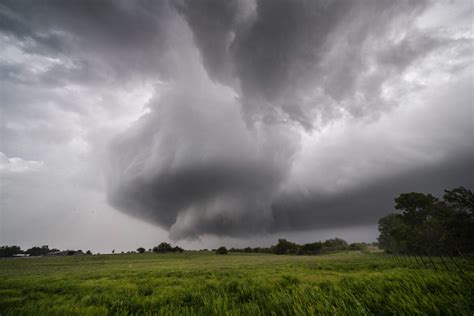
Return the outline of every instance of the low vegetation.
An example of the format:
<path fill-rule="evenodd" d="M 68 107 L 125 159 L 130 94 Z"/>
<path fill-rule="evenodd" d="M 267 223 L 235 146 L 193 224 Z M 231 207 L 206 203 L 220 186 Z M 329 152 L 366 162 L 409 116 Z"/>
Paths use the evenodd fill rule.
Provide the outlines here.
<path fill-rule="evenodd" d="M 474 270 L 471 259 L 459 260 L 465 274 L 458 273 L 453 267 L 450 271 L 427 269 L 412 260 L 400 261 L 380 252 L 371 251 L 347 251 L 314 256 L 232 253 L 220 257 L 211 252 L 157 253 L 88 256 L 46 257 L 0 260 L 0 315 L 76 315 L 80 314 L 99 315 L 187 315 L 191 314 L 210 315 L 311 315 L 319 314 L 334 315 L 472 315 L 474 310 L 473 293 Z"/>

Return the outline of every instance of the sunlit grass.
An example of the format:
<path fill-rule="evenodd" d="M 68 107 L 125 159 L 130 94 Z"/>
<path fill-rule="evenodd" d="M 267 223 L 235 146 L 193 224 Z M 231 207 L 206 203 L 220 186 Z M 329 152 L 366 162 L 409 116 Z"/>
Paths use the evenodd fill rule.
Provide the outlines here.
<path fill-rule="evenodd" d="M 474 308 L 473 266 L 467 262 L 458 261 L 466 274 L 460 274 L 453 265 L 449 266 L 451 271 L 445 271 L 438 260 L 439 271 L 424 268 L 413 261 L 400 262 L 380 253 L 349 252 L 316 256 L 282 256 L 267 254 L 237 254 L 219 255 L 201 252 L 188 252 L 181 254 L 134 254 L 73 257 L 53 257 L 10 259 L 0 260 L 0 315 L 71 315 L 78 314 L 101 315 L 117 314 L 122 315 L 182 315 L 191 314 L 214 315 L 279 315 L 298 314 L 354 315 L 365 314 L 390 315 L 472 315 Z"/>

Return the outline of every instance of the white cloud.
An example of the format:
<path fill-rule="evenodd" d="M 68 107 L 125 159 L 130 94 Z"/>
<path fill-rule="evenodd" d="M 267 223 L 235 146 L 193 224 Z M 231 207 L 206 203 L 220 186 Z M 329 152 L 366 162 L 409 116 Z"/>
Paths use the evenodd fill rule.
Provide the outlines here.
<path fill-rule="evenodd" d="M 44 161 L 25 160 L 21 158 L 17 157 L 8 158 L 3 152 L 0 152 L 0 173 L 22 173 L 39 171 L 40 169 L 44 167 Z"/>

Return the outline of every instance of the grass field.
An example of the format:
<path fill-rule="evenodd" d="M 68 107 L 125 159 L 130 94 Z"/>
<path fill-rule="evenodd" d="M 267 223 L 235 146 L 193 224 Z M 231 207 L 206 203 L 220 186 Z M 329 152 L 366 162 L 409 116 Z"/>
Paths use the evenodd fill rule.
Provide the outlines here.
<path fill-rule="evenodd" d="M 422 268 L 413 262 L 400 262 L 380 253 L 349 252 L 316 256 L 282 256 L 267 254 L 238 254 L 218 255 L 202 252 L 186 252 L 182 254 L 134 254 L 68 257 L 53 257 L 6 259 L 0 260 L 0 315 L 11 315 L 187 315 L 191 314 L 212 315 L 369 315 L 474 315 L 474 267 L 469 262 L 460 263 L 466 274 L 460 275 L 451 264 L 451 271 L 436 271 Z"/>

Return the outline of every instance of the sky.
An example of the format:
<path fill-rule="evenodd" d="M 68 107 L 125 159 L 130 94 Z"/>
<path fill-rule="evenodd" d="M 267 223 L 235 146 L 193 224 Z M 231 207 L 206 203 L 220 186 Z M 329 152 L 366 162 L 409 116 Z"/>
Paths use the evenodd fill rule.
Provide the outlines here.
<path fill-rule="evenodd" d="M 280 237 L 301 243 L 337 237 L 351 241 L 376 241 L 378 219 L 393 211 L 394 198 L 401 193 L 414 191 L 442 195 L 443 190 L 461 186 L 473 189 L 474 155 L 473 82 L 473 1 L 314 0 L 138 1 L 114 0 L 54 1 L 0 0 L 0 244 L 27 247 L 42 245 L 64 249 L 88 249 L 101 253 L 155 246 L 164 240 L 188 249 L 257 246 L 270 246 Z"/>

